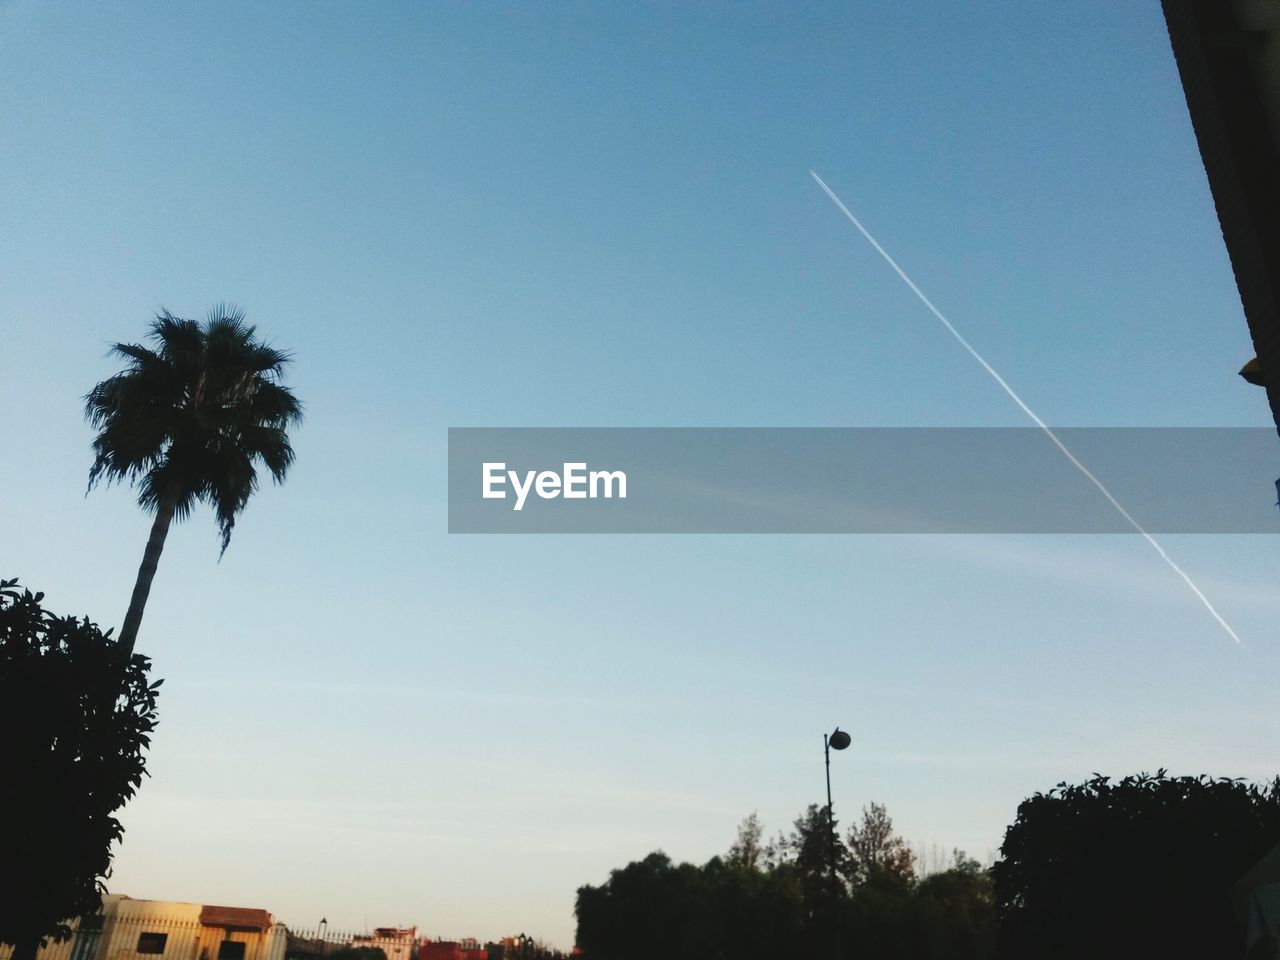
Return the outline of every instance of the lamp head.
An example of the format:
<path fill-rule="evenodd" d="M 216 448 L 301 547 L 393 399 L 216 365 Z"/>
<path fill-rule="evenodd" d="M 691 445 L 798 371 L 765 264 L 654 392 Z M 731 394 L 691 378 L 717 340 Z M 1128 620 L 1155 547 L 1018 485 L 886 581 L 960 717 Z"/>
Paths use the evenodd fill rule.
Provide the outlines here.
<path fill-rule="evenodd" d="M 837 750 L 845 750 L 851 743 L 851 738 L 849 734 L 841 730 L 837 727 L 829 736 L 828 741 L 830 747 Z"/>

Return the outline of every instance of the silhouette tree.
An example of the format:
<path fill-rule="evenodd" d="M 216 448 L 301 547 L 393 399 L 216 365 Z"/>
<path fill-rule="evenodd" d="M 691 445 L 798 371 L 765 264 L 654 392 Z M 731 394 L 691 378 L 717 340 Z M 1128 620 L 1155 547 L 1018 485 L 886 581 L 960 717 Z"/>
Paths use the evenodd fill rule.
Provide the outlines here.
<path fill-rule="evenodd" d="M 14 946 L 13 960 L 30 960 L 49 937 L 59 941 L 70 935 L 66 920 L 100 908 L 101 881 L 109 874 L 112 843 L 122 838 L 122 825 L 112 814 L 134 795 L 146 770 L 144 753 L 156 724 L 156 697 L 161 681 L 148 684 L 149 659 L 132 654 L 87 619 L 55 616 L 41 606 L 43 594 L 18 589 L 16 580 L 0 581 L 0 794 L 0 942 Z"/>
<path fill-rule="evenodd" d="M 1162 769 L 1154 775 L 1140 774 L 1115 782 L 1099 774 L 1079 786 L 1063 784 L 1023 801 L 1001 847 L 1002 859 L 992 867 L 1003 957 L 1133 957 L 1195 958 L 1239 956 L 1243 951 L 1243 931 L 1234 925 L 1228 891 L 1250 867 L 1280 841 L 1280 779 L 1262 786 L 1204 776 L 1169 778 Z"/>
<path fill-rule="evenodd" d="M 858 882 L 885 880 L 909 881 L 914 879 L 914 855 L 904 840 L 893 832 L 893 824 L 885 806 L 874 802 L 863 809 L 861 822 L 849 828 L 848 843 L 855 877 Z"/>
<path fill-rule="evenodd" d="M 811 803 L 794 822 L 792 833 L 775 841 L 773 857 L 776 863 L 789 866 L 795 870 L 811 914 L 817 914 L 829 909 L 832 896 L 832 876 L 833 854 L 836 879 L 836 893 L 842 895 L 851 874 L 851 865 L 848 848 L 840 837 L 837 828 L 838 821 L 830 821 L 827 807 Z"/>
<path fill-rule="evenodd" d="M 577 940 L 588 956 L 597 960 L 643 960 L 658 951 L 674 960 L 695 959 L 706 942 L 706 926 L 711 915 L 704 909 L 697 870 L 686 863 L 676 867 L 664 853 L 654 852 L 643 859 L 611 872 L 608 881 L 600 887 L 585 886 L 579 889 L 575 909 L 578 921 Z"/>
<path fill-rule="evenodd" d="M 155 517 L 119 638 L 122 649 L 131 654 L 171 521 L 185 519 L 199 501 L 213 507 L 224 553 L 236 520 L 257 487 L 257 464 L 264 465 L 276 482 L 282 482 L 295 457 L 286 431 L 301 419 L 301 404 L 280 381 L 290 355 L 254 340 L 255 330 L 236 307 L 217 305 L 203 324 L 161 312 L 150 327 L 154 350 L 138 344 L 116 343 L 110 352 L 128 361 L 124 371 L 96 385 L 86 397 L 85 417 L 98 432 L 93 441 L 94 461 L 89 473 L 89 489 L 100 480 L 137 483 L 139 504 Z"/>
<path fill-rule="evenodd" d="M 709 957 L 733 957 L 742 960 L 772 960 L 777 957 L 794 955 L 804 935 L 804 907 L 794 873 L 788 866 L 768 872 L 729 863 L 716 856 L 701 867 L 685 863 L 676 865 L 664 854 L 657 852 L 612 872 L 604 885 L 580 887 L 576 899 L 577 942 L 587 960 L 649 960 L 655 956 L 670 960 L 705 960 Z"/>
<path fill-rule="evenodd" d="M 761 864 L 765 849 L 762 844 L 763 829 L 757 813 L 753 812 L 741 822 L 738 828 L 737 837 L 728 854 L 729 863 L 734 866 L 749 870 L 756 870 Z"/>
<path fill-rule="evenodd" d="M 990 872 L 959 849 L 953 851 L 953 863 L 949 869 L 935 872 L 917 883 L 915 894 L 920 904 L 917 928 L 926 931 L 928 946 L 924 955 L 955 960 L 963 958 L 988 958 L 994 956 L 996 939 L 996 920 L 993 887 Z"/>
<path fill-rule="evenodd" d="M 952 865 L 917 884 L 897 873 L 841 891 L 833 913 L 826 873 L 829 853 L 826 808 L 814 805 L 797 818 L 793 831 L 765 847 L 751 867 L 744 851 L 758 846 L 763 830 L 755 814 L 745 819 L 728 858 L 714 857 L 701 867 L 674 863 L 660 852 L 611 872 L 604 885 L 580 887 L 576 903 L 577 941 L 586 960 L 702 960 L 733 957 L 737 960 L 775 960 L 779 957 L 819 956 L 850 960 L 992 960 L 995 937 L 995 916 L 989 872 L 957 851 Z M 838 946 L 831 933 L 837 920 L 842 932 Z M 875 822 L 888 821 L 880 807 Z"/>

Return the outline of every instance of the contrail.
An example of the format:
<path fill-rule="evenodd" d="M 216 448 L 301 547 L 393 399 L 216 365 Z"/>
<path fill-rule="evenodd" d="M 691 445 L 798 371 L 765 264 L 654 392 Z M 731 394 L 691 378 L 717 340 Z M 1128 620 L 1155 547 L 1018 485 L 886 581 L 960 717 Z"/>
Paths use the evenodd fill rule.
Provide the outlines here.
<path fill-rule="evenodd" d="M 1210 601 L 1190 577 L 1166 552 L 1162 547 L 1117 500 L 1098 478 L 1072 453 L 1053 431 L 937 308 L 816 172 L 809 170 L 811 177 L 928 309 L 960 344 L 984 369 L 1019 407 L 1045 434 L 1073 466 L 1096 487 L 1115 509 L 1150 545 L 1167 565 L 1183 580 L 1209 613 L 1238 646 L 1245 647 L 1236 632 L 1219 613 Z"/>

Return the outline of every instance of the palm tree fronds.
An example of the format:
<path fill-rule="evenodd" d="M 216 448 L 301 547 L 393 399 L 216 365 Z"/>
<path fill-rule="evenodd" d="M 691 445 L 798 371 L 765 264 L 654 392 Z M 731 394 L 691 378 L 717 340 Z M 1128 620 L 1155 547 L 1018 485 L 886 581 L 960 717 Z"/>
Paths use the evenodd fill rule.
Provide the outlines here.
<path fill-rule="evenodd" d="M 132 343 L 115 343 L 110 352 L 127 362 L 123 371 L 97 384 L 85 397 L 85 418 L 97 432 L 92 444 L 94 459 L 89 472 L 89 489 L 101 481 L 136 483 L 139 505 L 149 512 L 172 508 L 174 518 L 184 520 L 200 501 L 214 508 L 222 552 L 227 548 L 235 521 L 257 489 L 256 463 L 266 468 L 276 483 L 283 481 L 295 458 L 286 430 L 302 421 L 302 404 L 280 381 L 292 355 L 255 340 L 255 326 L 246 323 L 244 311 L 230 302 L 215 304 L 203 323 L 179 317 L 162 308 L 150 325 L 148 346 Z"/>

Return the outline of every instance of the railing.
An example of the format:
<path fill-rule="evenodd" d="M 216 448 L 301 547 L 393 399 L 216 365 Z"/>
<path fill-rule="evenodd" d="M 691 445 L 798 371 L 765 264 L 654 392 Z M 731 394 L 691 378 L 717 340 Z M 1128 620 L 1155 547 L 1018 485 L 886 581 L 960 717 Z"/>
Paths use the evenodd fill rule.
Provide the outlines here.
<path fill-rule="evenodd" d="M 261 930 L 206 925 L 193 916 L 150 915 L 145 913 L 124 913 L 117 908 L 117 913 L 85 917 L 71 923 L 71 937 L 55 944 L 52 940 L 37 954 L 37 960 L 322 960 L 332 954 L 354 948 L 378 948 L 388 960 L 417 960 L 424 947 L 453 945 L 466 955 L 502 956 L 502 947 L 470 938 L 452 940 L 416 936 L 380 937 L 367 933 L 329 929 L 323 926 L 293 929 L 280 922 Z M 0 960 L 11 960 L 14 949 L 10 946 L 0 945 Z M 141 905 L 143 901 L 123 901 L 126 907 Z M 376 955 L 363 960 L 377 960 Z"/>
<path fill-rule="evenodd" d="M 59 943 L 50 939 L 37 955 L 37 960 L 284 960 L 287 932 L 283 924 L 276 923 L 266 928 L 228 928 L 203 924 L 195 917 L 115 911 L 105 915 L 94 915 L 70 921 L 71 936 Z M 12 960 L 12 946 L 0 945 L 0 960 Z"/>

